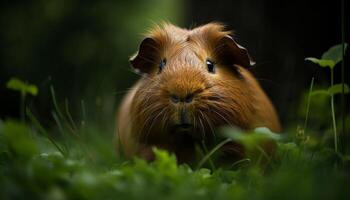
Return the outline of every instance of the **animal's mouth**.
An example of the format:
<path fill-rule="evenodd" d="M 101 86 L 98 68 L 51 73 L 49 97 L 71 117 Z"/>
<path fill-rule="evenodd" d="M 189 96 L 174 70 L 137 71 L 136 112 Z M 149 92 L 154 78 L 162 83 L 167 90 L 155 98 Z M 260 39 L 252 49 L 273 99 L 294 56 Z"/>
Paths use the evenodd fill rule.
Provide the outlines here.
<path fill-rule="evenodd" d="M 184 146 L 193 145 L 195 137 L 194 129 L 194 125 L 193 124 L 185 123 L 182 123 L 178 124 L 174 124 L 174 125 L 170 127 L 171 137 L 173 137 L 175 143 L 181 144 L 181 146 Z"/>
<path fill-rule="evenodd" d="M 190 133 L 192 132 L 194 127 L 193 124 L 186 123 L 182 123 L 180 124 L 176 124 L 171 127 L 172 132 L 179 133 Z"/>

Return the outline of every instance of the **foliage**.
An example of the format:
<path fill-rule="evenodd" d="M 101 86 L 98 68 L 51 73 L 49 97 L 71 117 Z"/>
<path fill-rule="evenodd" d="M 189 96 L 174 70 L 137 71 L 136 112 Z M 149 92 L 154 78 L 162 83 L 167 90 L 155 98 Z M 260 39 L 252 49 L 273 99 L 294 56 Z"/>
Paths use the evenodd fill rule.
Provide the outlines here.
<path fill-rule="evenodd" d="M 38 92 L 38 88 L 35 85 L 29 84 L 26 83 L 17 78 L 11 78 L 7 83 L 7 88 L 10 89 L 14 90 L 19 91 L 23 94 L 29 93 L 30 94 L 34 96 L 36 96 Z"/>
<path fill-rule="evenodd" d="M 330 87 L 326 90 L 324 89 L 320 89 L 312 92 L 311 94 L 314 95 L 319 95 L 317 94 L 332 96 L 330 95 L 340 94 L 342 93 L 342 89 L 343 85 L 341 84 L 338 84 L 334 85 Z M 347 94 L 348 94 L 350 90 L 349 91 L 349 86 L 346 84 L 344 84 L 344 93 Z"/>
<path fill-rule="evenodd" d="M 23 122 L 25 119 L 25 113 L 24 115 L 25 109 L 26 104 L 25 106 L 26 97 L 27 93 L 32 95 L 35 96 L 38 94 L 38 89 L 36 85 L 28 84 L 17 78 L 11 78 L 7 83 L 7 88 L 13 90 L 20 92 L 20 100 L 21 98 L 20 105 L 20 115 Z"/>
<path fill-rule="evenodd" d="M 319 66 L 324 67 L 334 68 L 334 66 L 342 60 L 342 44 L 339 44 L 332 47 L 322 55 L 321 59 L 319 59 L 311 57 L 306 58 L 305 60 L 307 60 L 319 65 Z M 345 52 L 347 48 L 347 44 L 345 44 L 344 46 L 344 50 Z"/>
<path fill-rule="evenodd" d="M 317 199 L 322 198 L 347 199 L 350 195 L 346 187 L 350 182 L 348 170 L 349 159 L 344 159 L 336 171 L 331 163 L 333 159 L 338 159 L 331 150 L 323 149 L 312 151 L 303 149 L 298 145 L 292 142 L 278 143 L 278 149 L 277 154 L 279 158 L 273 161 L 281 163 L 274 171 L 263 173 L 259 167 L 255 165 L 242 166 L 236 170 L 226 170 L 220 169 L 213 171 L 203 168 L 194 171 L 188 165 L 178 165 L 174 156 L 162 150 L 154 149 L 157 159 L 152 163 L 136 158 L 132 161 L 118 162 L 114 165 L 106 166 L 96 166 L 96 162 L 91 160 L 86 156 L 80 157 L 73 154 L 66 157 L 59 152 L 42 136 L 36 135 L 33 129 L 21 123 L 13 121 L 6 121 L 1 124 L 0 135 L 1 139 L 0 174 L 0 193 L 2 199 L 21 199 L 25 198 L 42 199 L 167 199 L 271 199 L 277 198 L 290 199 Z M 226 129 L 225 131 L 234 134 L 235 130 Z M 252 142 L 251 138 L 247 140 Z"/>
<path fill-rule="evenodd" d="M 305 60 L 310 61 L 320 66 L 321 67 L 329 67 L 331 70 L 331 81 L 332 79 L 331 85 L 328 89 L 324 90 L 317 90 L 312 92 L 312 95 L 317 94 L 323 94 L 327 95 L 332 96 L 336 94 L 341 94 L 342 92 L 343 84 L 333 84 L 333 69 L 341 60 L 342 62 L 342 55 L 343 51 L 342 48 L 342 44 L 339 44 L 332 47 L 327 51 L 323 54 L 321 59 L 319 59 L 311 57 L 305 58 Z M 349 87 L 348 85 L 344 83 L 344 93 L 349 93 Z M 344 53 L 346 50 L 348 45 L 345 42 L 344 47 Z"/>
<path fill-rule="evenodd" d="M 72 103 L 71 107 L 73 115 L 79 112 L 79 100 L 84 99 L 85 105 L 89 108 L 89 112 L 94 114 L 88 116 L 99 122 L 108 124 L 114 113 L 116 101 L 122 98 L 124 92 L 120 92 L 132 84 L 139 77 L 131 72 L 128 57 L 135 53 L 142 38 L 142 34 L 155 23 L 159 23 L 164 19 L 180 25 L 185 17 L 182 13 L 184 5 L 183 0 L 130 0 L 126 1 L 114 0 L 100 0 L 96 1 L 76 0 L 38 0 L 32 1 L 12 0 L 10 1 L 1 1 L 0 6 L 1 19 L 0 23 L 2 28 L 0 32 L 1 56 L 0 79 L 4 81 L 15 75 L 28 80 L 33 80 L 40 90 L 39 94 L 32 103 L 37 109 L 41 116 L 47 116 L 50 108 L 48 103 L 43 105 L 43 102 L 50 102 L 50 90 L 46 90 L 52 82 L 57 88 L 56 93 L 59 98 L 75 99 Z M 8 96 L 1 98 L 6 101 L 13 101 L 12 97 Z M 26 104 L 30 100 L 28 95 Z"/>
<path fill-rule="evenodd" d="M 323 54 L 321 59 L 313 58 L 310 57 L 305 59 L 315 63 L 316 64 L 317 64 L 321 67 L 329 67 L 330 69 L 330 87 L 326 90 L 322 90 L 310 91 L 312 95 L 313 94 L 324 94 L 330 96 L 332 118 L 334 137 L 334 146 L 335 152 L 338 152 L 338 139 L 336 119 L 335 115 L 334 96 L 336 94 L 341 94 L 343 95 L 349 92 L 349 87 L 343 82 L 339 84 L 334 85 L 334 68 L 336 64 L 343 60 L 347 45 L 346 43 L 339 44 L 332 47 L 327 51 Z M 342 119 L 342 124 L 344 124 L 344 116 Z"/>

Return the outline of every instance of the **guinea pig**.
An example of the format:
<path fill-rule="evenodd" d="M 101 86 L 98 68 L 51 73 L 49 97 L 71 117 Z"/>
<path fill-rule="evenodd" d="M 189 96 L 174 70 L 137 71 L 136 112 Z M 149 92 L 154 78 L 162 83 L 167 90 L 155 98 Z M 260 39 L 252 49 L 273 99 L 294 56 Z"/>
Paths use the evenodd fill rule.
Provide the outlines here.
<path fill-rule="evenodd" d="M 279 132 L 281 128 L 279 120 L 273 105 L 256 80 L 247 68 L 254 64 L 245 48 L 239 45 L 232 36 L 232 32 L 225 30 L 225 26 L 219 23 L 210 23 L 190 30 L 180 28 L 168 23 L 157 26 L 147 33 L 140 45 L 137 53 L 130 58 L 131 66 L 142 76 L 125 96 L 120 105 L 117 117 L 117 135 L 119 146 L 127 158 L 138 156 L 147 160 L 154 159 L 152 147 L 156 147 L 167 150 L 175 154 L 179 162 L 191 162 L 195 159 L 195 145 L 199 143 L 211 144 L 215 139 L 215 129 L 222 126 L 234 126 L 244 130 L 250 130 L 256 127 L 264 126 L 275 132 Z M 244 149 L 239 145 L 234 143 L 228 143 L 225 148 L 229 154 L 226 158 L 234 160 L 243 156 Z"/>

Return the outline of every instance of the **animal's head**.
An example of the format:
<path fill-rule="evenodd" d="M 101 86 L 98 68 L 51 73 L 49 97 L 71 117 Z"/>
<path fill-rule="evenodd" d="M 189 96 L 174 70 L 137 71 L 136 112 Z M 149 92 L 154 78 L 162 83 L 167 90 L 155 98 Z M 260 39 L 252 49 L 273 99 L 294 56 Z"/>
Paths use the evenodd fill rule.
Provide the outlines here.
<path fill-rule="evenodd" d="M 204 139 L 213 136 L 214 129 L 220 125 L 233 125 L 248 129 L 249 114 L 253 113 L 251 93 L 249 86 L 249 80 L 245 79 L 248 73 L 244 68 L 253 65 L 246 49 L 237 44 L 229 31 L 225 31 L 223 25 L 216 23 L 211 23 L 191 30 L 182 29 L 169 24 L 159 26 L 150 31 L 141 43 L 138 51 L 130 60 L 134 69 L 143 75 L 141 85 L 136 93 L 134 101 L 134 119 L 140 126 L 139 134 L 143 137 L 149 137 L 153 134 L 177 134 L 183 132 L 189 132 L 196 138 Z"/>

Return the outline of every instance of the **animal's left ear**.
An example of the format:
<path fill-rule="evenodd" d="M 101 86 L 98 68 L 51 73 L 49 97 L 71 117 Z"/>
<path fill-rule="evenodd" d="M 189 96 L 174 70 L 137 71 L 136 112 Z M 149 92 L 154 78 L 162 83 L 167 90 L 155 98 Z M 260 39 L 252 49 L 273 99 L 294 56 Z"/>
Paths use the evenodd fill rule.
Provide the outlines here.
<path fill-rule="evenodd" d="M 140 44 L 138 52 L 130 58 L 130 64 L 131 62 L 133 68 L 138 72 L 143 74 L 146 73 L 146 74 L 151 72 L 154 68 L 154 67 L 160 58 L 159 53 L 159 46 L 156 40 L 150 37 L 146 37 Z"/>
<path fill-rule="evenodd" d="M 249 55 L 248 51 L 243 47 L 238 44 L 231 36 L 227 35 L 223 37 L 219 40 L 219 41 L 216 48 L 218 52 L 220 59 L 223 63 L 223 64 L 234 65 L 239 65 L 244 67 L 248 67 L 254 65 L 255 63 L 251 58 Z"/>

